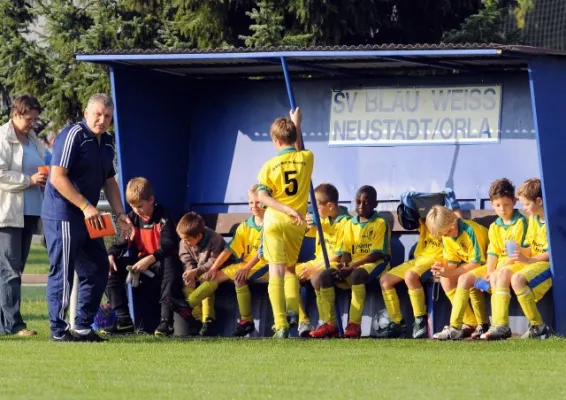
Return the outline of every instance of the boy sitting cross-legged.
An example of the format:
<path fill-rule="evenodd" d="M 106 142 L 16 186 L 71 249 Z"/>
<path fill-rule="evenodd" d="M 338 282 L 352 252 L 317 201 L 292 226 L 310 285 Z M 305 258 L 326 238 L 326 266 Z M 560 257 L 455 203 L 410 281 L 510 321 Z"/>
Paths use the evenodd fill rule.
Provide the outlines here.
<path fill-rule="evenodd" d="M 247 220 L 239 225 L 231 241 L 216 260 L 208 272 L 203 276 L 203 280 L 214 281 L 216 285 L 229 280 L 234 281 L 236 288 L 236 295 L 241 319 L 232 332 L 233 336 L 242 337 L 255 331 L 252 312 L 251 295 L 248 285 L 248 281 L 268 281 L 268 266 L 259 259 L 258 251 L 260 245 L 264 211 L 258 199 L 257 190 L 258 185 L 253 185 L 248 192 L 249 207 L 253 215 Z M 231 255 L 236 256 L 241 262 L 221 268 Z"/>
<path fill-rule="evenodd" d="M 366 283 L 381 276 L 389 268 L 390 250 L 390 236 L 388 224 L 375 210 L 377 206 L 377 192 L 372 186 L 363 186 L 356 192 L 356 210 L 358 215 L 347 222 L 343 229 L 343 242 L 339 243 L 341 260 L 339 264 L 334 263 L 330 269 L 323 271 L 320 277 L 320 303 L 324 324 L 318 329 L 311 332 L 310 336 L 315 338 L 332 337 L 337 337 L 336 317 L 334 309 L 335 295 L 334 285 L 344 283 L 351 287 L 352 295 L 349 313 L 349 321 L 344 333 L 345 338 L 357 338 L 361 336 L 361 324 L 366 294 Z"/>
<path fill-rule="evenodd" d="M 125 333 L 134 331 L 134 326 L 129 314 L 125 285 L 128 265 L 132 266 L 132 272 L 141 273 L 149 269 L 157 275 L 155 279 L 159 279 L 161 283 L 161 322 L 155 331 L 155 335 L 167 335 L 172 333 L 172 312 L 168 298 L 174 298 L 183 303 L 182 285 L 182 267 L 178 257 L 178 238 L 175 231 L 175 224 L 166 209 L 161 205 L 155 203 L 155 198 L 152 186 L 147 179 L 139 177 L 129 180 L 126 190 L 126 200 L 133 210 L 128 215 L 132 223 L 133 229 L 128 239 L 120 239 L 108 250 L 110 267 L 110 271 L 107 287 L 107 292 L 111 305 L 117 316 L 117 323 L 106 333 Z"/>

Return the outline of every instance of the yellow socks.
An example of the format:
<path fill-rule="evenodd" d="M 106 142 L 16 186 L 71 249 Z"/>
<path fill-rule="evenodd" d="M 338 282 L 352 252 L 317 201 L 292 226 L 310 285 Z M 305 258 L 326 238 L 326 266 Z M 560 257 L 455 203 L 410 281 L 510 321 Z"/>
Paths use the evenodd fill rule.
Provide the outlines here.
<path fill-rule="evenodd" d="M 389 315 L 390 320 L 396 324 L 400 323 L 402 319 L 402 316 L 399 299 L 395 288 L 387 290 L 382 290 L 383 299 L 384 299 L 385 306 Z"/>
<path fill-rule="evenodd" d="M 299 313 L 300 293 L 300 286 L 298 278 L 294 273 L 286 273 L 284 280 L 284 289 L 286 305 L 286 312 L 292 312 L 297 314 Z"/>
<path fill-rule="evenodd" d="M 425 316 L 427 313 L 425 301 L 425 293 L 422 287 L 414 290 L 409 289 L 408 292 L 413 310 L 414 317 L 418 317 Z"/>
<path fill-rule="evenodd" d="M 526 286 L 522 289 L 516 292 L 517 298 L 520 305 L 522 309 L 530 324 L 533 325 L 538 326 L 543 324 L 543 320 L 537 308 L 535 298 L 530 288 Z"/>
<path fill-rule="evenodd" d="M 455 292 L 454 299 L 452 304 L 452 308 L 450 320 L 450 325 L 455 328 L 461 329 L 462 328 L 464 312 L 468 304 L 469 294 L 470 291 L 465 289 L 457 288 Z"/>
<path fill-rule="evenodd" d="M 509 306 L 511 297 L 510 293 L 510 289 L 505 287 L 496 288 L 493 294 L 491 300 L 492 308 L 493 326 L 509 326 Z"/>
<path fill-rule="evenodd" d="M 349 321 L 357 324 L 361 324 L 362 317 L 364 306 L 365 299 L 366 295 L 366 288 L 364 283 L 359 285 L 352 285 L 352 297 L 350 306 L 349 317 Z"/>
<path fill-rule="evenodd" d="M 321 288 L 319 298 L 319 310 L 320 318 L 324 323 L 328 323 L 336 327 L 336 317 L 334 308 L 335 298 L 335 290 L 333 286 L 329 288 Z"/>
<path fill-rule="evenodd" d="M 204 298 L 202 302 L 202 321 L 204 322 L 208 319 L 215 319 L 215 310 L 214 306 L 215 302 L 215 297 L 214 293 L 208 297 Z"/>
<path fill-rule="evenodd" d="M 489 324 L 489 315 L 488 315 L 485 303 L 485 296 L 482 291 L 472 287 L 469 291 L 469 296 L 472 307 L 478 324 Z"/>
<path fill-rule="evenodd" d="M 240 321 L 247 321 L 251 322 L 253 321 L 251 297 L 251 293 L 249 289 L 248 285 L 240 287 L 236 287 L 236 294 L 240 315 Z"/>
<path fill-rule="evenodd" d="M 214 281 L 204 281 L 195 289 L 190 294 L 188 298 L 188 302 L 191 307 L 194 308 L 206 298 L 211 296 L 215 292 L 219 285 Z"/>
<path fill-rule="evenodd" d="M 477 325 L 477 321 L 474 313 L 469 304 L 467 304 L 464 314 L 463 323 L 469 326 L 473 327 Z M 451 289 L 450 291 L 446 292 L 446 295 L 454 307 L 454 300 L 456 292 L 456 289 Z"/>
<path fill-rule="evenodd" d="M 280 277 L 270 277 L 268 285 L 268 293 L 272 308 L 275 326 L 277 330 L 289 328 L 286 315 L 286 306 L 284 278 Z"/>

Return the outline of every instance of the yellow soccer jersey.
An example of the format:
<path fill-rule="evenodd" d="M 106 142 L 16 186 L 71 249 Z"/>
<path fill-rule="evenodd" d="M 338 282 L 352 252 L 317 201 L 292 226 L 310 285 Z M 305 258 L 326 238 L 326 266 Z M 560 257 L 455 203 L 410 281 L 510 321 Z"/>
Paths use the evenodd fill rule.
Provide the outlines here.
<path fill-rule="evenodd" d="M 526 248 L 531 247 L 531 255 L 534 256 L 544 253 L 548 251 L 548 242 L 547 231 L 545 222 L 541 222 L 539 216 L 531 216 L 529 219 L 527 233 L 524 241 L 522 247 Z"/>
<path fill-rule="evenodd" d="M 340 207 L 340 213 L 334 220 L 330 220 L 328 217 L 321 219 L 321 223 L 324 235 L 324 239 L 327 251 L 329 256 L 336 251 L 337 244 L 342 242 L 343 238 L 343 229 L 346 223 L 351 217 L 348 211 L 345 207 Z M 317 228 L 313 227 L 308 231 L 306 236 L 311 237 L 316 237 L 315 258 L 317 260 L 323 260 L 323 255 Z"/>
<path fill-rule="evenodd" d="M 520 244 L 524 243 L 527 231 L 528 224 L 526 219 L 519 211 L 515 210 L 510 224 L 506 226 L 500 217 L 490 225 L 488 234 L 489 238 L 489 244 L 487 254 L 498 258 L 498 263 L 503 262 L 508 256 L 505 245 L 505 240 L 513 240 L 517 243 Z"/>
<path fill-rule="evenodd" d="M 477 263 L 484 264 L 486 260 L 486 252 L 488 244 L 488 230 L 481 225 L 471 220 L 464 220 L 458 219 L 458 235 L 456 238 L 443 236 L 442 240 L 443 244 L 443 258 L 449 262 L 454 264 L 467 263 Z"/>
<path fill-rule="evenodd" d="M 421 219 L 419 229 L 419 237 L 417 245 L 415 249 L 414 254 L 415 258 L 425 257 L 430 258 L 441 258 L 443 249 L 442 238 L 434 238 L 430 233 L 426 227 L 426 225 Z"/>
<path fill-rule="evenodd" d="M 298 151 L 294 148 L 287 148 L 279 152 L 276 156 L 265 163 L 260 171 L 258 175 L 258 179 L 260 187 L 258 190 L 266 190 L 276 200 L 283 204 L 287 205 L 301 213 L 305 214 L 307 210 L 308 199 L 314 160 L 313 153 L 307 150 Z"/>
<path fill-rule="evenodd" d="M 240 224 L 228 246 L 235 256 L 244 263 L 248 263 L 259 250 L 261 239 L 261 233 L 262 227 L 255 224 L 253 215 L 249 218 Z"/>
<path fill-rule="evenodd" d="M 349 253 L 353 261 L 357 261 L 366 257 L 371 253 L 376 252 L 380 252 L 388 256 L 390 255 L 390 236 L 388 224 L 385 219 L 376 212 L 365 222 L 360 222 L 358 215 L 345 223 L 343 231 L 343 244 L 337 243 L 341 249 L 335 253 L 339 255 L 345 253 Z"/>

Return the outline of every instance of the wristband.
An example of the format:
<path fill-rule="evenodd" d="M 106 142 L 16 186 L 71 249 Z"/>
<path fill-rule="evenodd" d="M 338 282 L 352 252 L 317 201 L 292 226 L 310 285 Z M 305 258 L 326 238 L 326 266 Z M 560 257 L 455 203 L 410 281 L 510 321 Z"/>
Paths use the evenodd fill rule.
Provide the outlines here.
<path fill-rule="evenodd" d="M 87 200 L 84 205 L 84 206 L 81 207 L 81 211 L 83 211 L 90 205 L 92 204 Z"/>
<path fill-rule="evenodd" d="M 126 216 L 126 213 L 122 212 L 119 212 L 116 216 L 116 220 L 117 220 L 122 216 Z"/>

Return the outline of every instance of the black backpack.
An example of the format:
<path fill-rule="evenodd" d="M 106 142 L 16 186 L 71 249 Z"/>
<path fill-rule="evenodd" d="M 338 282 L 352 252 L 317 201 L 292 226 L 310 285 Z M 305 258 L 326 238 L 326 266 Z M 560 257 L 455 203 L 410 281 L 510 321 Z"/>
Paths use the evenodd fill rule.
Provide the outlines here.
<path fill-rule="evenodd" d="M 415 230 L 419 228 L 419 220 L 424 220 L 431 208 L 435 205 L 445 205 L 445 199 L 446 193 L 442 192 L 438 193 L 407 192 L 401 195 L 401 202 L 397 209 L 397 218 L 402 227 L 407 230 Z"/>

